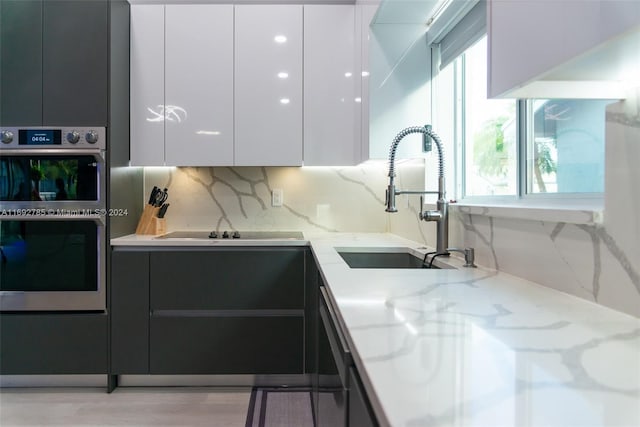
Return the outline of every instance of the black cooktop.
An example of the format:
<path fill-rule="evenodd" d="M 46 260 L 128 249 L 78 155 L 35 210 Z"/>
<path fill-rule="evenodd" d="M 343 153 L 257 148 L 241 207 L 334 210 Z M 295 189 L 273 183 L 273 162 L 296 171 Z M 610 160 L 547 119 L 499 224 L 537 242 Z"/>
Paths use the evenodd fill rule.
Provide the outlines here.
<path fill-rule="evenodd" d="M 177 231 L 156 237 L 161 239 L 166 238 L 180 238 L 203 239 L 232 239 L 255 240 L 263 240 L 267 239 L 276 240 L 302 240 L 303 236 L 302 232 L 296 231 L 210 231 Z"/>

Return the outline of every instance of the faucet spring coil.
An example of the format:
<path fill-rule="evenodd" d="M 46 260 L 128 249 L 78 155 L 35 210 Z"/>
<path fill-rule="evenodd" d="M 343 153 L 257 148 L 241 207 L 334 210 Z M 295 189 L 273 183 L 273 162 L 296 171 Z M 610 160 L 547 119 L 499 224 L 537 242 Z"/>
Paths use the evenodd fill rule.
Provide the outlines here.
<path fill-rule="evenodd" d="M 391 177 L 395 176 L 395 158 L 397 147 L 400 141 L 406 136 L 413 133 L 422 133 L 432 138 L 435 143 L 438 150 L 439 163 L 438 164 L 439 169 L 438 174 L 439 178 L 444 178 L 444 156 L 442 151 L 441 140 L 439 136 L 425 127 L 414 126 L 406 128 L 399 132 L 394 139 L 389 152 L 389 172 L 388 176 Z"/>

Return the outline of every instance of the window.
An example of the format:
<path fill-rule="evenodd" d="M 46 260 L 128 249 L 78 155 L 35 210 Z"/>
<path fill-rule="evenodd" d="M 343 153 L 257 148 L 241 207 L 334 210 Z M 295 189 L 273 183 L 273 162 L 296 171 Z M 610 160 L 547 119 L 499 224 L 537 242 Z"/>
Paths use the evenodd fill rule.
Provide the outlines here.
<path fill-rule="evenodd" d="M 449 97 L 456 102 L 446 102 L 439 98 L 434 104 L 436 128 L 449 127 L 454 136 L 457 148 L 456 196 L 463 198 L 495 196 L 536 197 L 557 193 L 567 196 L 603 193 L 604 189 L 604 157 L 605 109 L 610 100 L 541 99 L 525 100 L 487 99 L 487 41 L 485 36 L 439 72 L 434 81 L 438 98 Z M 448 115 L 454 120 L 437 120 Z"/>
<path fill-rule="evenodd" d="M 525 106 L 527 110 L 526 119 L 527 125 L 526 146 L 526 194 L 557 193 L 599 193 L 604 191 L 604 170 L 605 109 L 610 100 L 539 100 L 528 101 Z"/>
<path fill-rule="evenodd" d="M 487 100 L 486 36 L 465 52 L 461 60 L 462 75 L 460 81 L 462 98 L 461 106 L 463 150 L 464 161 L 463 172 L 464 196 L 517 195 L 517 160 L 516 149 L 517 143 L 516 100 Z"/>

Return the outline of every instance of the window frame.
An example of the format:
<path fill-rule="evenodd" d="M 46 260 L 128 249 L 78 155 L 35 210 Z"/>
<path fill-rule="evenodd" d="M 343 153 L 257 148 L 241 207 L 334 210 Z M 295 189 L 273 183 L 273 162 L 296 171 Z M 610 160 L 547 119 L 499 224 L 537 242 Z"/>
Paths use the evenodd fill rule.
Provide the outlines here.
<path fill-rule="evenodd" d="M 465 122 L 467 107 L 465 93 L 465 77 L 466 68 L 465 57 L 464 53 L 449 64 L 453 69 L 454 76 L 453 95 L 456 99 L 454 111 L 454 171 L 454 186 L 448 190 L 453 190 L 454 197 L 460 205 L 505 205 L 524 206 L 549 205 L 549 207 L 570 208 L 576 206 L 586 205 L 597 210 L 601 209 L 604 199 L 604 192 L 528 193 L 528 164 L 527 153 L 531 146 L 533 121 L 530 113 L 534 99 L 516 99 L 516 115 L 515 119 L 516 129 L 516 144 L 515 148 L 516 164 L 516 194 L 510 195 L 481 195 L 475 196 L 467 195 L 466 188 L 467 179 L 466 170 L 467 151 Z M 437 63 L 433 68 L 436 74 L 432 80 L 432 85 L 437 85 L 437 73 L 441 72 Z M 439 49 L 439 45 L 434 45 L 434 49 Z M 434 102 L 431 107 L 436 108 Z M 433 56 L 439 58 L 437 54 Z"/>

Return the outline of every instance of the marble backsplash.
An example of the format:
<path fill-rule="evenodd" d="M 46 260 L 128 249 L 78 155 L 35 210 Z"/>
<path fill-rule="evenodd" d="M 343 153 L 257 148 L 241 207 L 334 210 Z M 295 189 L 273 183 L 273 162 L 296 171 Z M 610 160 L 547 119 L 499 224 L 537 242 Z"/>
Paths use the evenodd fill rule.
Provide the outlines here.
<path fill-rule="evenodd" d="M 325 231 L 382 232 L 389 230 L 387 216 L 384 211 L 384 193 L 386 186 L 386 164 L 382 162 L 373 162 L 354 167 L 242 167 L 176 168 L 145 168 L 144 193 L 148 195 L 154 186 L 168 189 L 170 206 L 166 217 L 168 230 L 186 229 L 219 230 L 280 230 Z M 271 193 L 273 189 L 283 189 L 283 206 L 274 208 L 271 203 Z"/>

